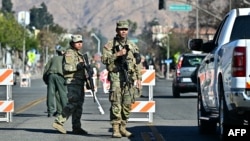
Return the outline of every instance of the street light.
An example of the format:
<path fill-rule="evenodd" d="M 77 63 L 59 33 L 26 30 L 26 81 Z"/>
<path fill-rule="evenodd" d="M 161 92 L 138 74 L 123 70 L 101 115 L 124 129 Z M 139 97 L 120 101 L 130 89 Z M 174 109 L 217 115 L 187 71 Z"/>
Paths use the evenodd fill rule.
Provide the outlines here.
<path fill-rule="evenodd" d="M 153 36 L 152 35 L 153 41 L 161 41 L 162 38 L 166 37 L 167 39 L 167 61 L 168 59 L 167 66 L 167 79 L 169 79 L 169 74 L 170 68 L 169 64 L 170 64 L 169 60 L 170 56 L 170 42 L 169 35 L 173 33 L 169 31 L 173 28 L 173 27 L 158 25 L 154 25 L 156 26 L 152 26 L 152 30 Z M 163 72 L 163 68 L 162 66 L 162 70 Z"/>
<path fill-rule="evenodd" d="M 23 57 L 22 64 L 22 73 L 25 73 L 25 59 L 26 49 L 26 45 L 25 47 L 26 41 L 25 37 L 26 35 L 25 34 L 26 26 L 24 26 L 24 33 L 23 46 L 23 52 L 22 59 Z"/>
<path fill-rule="evenodd" d="M 96 35 L 95 33 L 91 33 L 91 36 L 95 37 L 98 42 L 98 47 L 97 54 L 100 55 L 101 54 L 100 51 L 100 40 Z"/>
<path fill-rule="evenodd" d="M 24 26 L 24 30 L 23 37 L 24 35 L 23 44 L 23 53 L 22 60 L 23 58 L 22 63 L 22 73 L 24 73 L 25 69 L 25 62 L 26 48 L 25 46 L 26 42 L 25 35 L 26 37 L 25 31 L 26 33 L 26 24 L 27 26 L 30 22 L 30 13 L 27 11 L 22 11 L 18 13 L 18 23 L 22 24 Z"/>
<path fill-rule="evenodd" d="M 170 55 L 170 39 L 169 35 L 173 33 L 171 32 L 170 32 L 166 34 L 168 44 L 167 42 L 167 59 L 169 59 Z M 170 62 L 168 62 L 167 65 L 167 79 L 169 79 L 169 77 L 170 71 L 169 73 L 170 69 L 170 64 L 169 66 Z"/>

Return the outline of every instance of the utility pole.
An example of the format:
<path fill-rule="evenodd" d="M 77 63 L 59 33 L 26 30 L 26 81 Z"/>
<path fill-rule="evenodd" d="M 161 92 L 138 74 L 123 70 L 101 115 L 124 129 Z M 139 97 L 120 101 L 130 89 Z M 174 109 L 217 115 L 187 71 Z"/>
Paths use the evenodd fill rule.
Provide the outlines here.
<path fill-rule="evenodd" d="M 23 37 L 24 35 L 23 44 L 23 51 L 22 60 L 23 58 L 22 63 L 22 73 L 25 73 L 25 60 L 26 56 L 25 58 L 26 52 L 26 45 L 25 47 L 26 42 L 25 35 L 26 37 L 25 31 L 26 33 L 26 24 L 27 26 L 30 22 L 30 13 L 27 11 L 22 11 L 18 13 L 18 23 L 19 23 L 24 26 L 24 30 Z"/>
<path fill-rule="evenodd" d="M 169 38 L 169 33 L 167 33 L 167 37 L 166 35 L 168 41 L 167 46 L 167 58 L 169 61 L 170 53 L 170 38 L 169 40 L 170 36 Z M 170 69 L 170 64 L 168 61 L 167 66 L 167 79 L 169 79 Z"/>
<path fill-rule="evenodd" d="M 196 37 L 198 40 L 199 36 L 199 10 L 200 9 L 196 8 Z M 196 6 L 199 7 L 199 2 L 200 1 L 196 0 Z"/>
<path fill-rule="evenodd" d="M 26 41 L 25 36 L 27 35 L 25 33 L 26 27 L 24 24 L 24 32 L 23 36 L 24 34 L 23 45 L 23 51 L 22 60 L 23 58 L 22 63 L 22 73 L 25 73 L 25 60 L 26 56 L 25 58 L 26 50 L 26 45 L 25 47 Z"/>

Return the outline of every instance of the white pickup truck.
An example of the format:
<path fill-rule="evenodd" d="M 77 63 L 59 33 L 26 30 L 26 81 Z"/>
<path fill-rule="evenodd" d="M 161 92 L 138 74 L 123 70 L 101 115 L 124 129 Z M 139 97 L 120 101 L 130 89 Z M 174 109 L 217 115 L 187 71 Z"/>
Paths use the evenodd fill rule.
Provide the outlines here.
<path fill-rule="evenodd" d="M 243 126 L 250 127 L 250 8 L 241 8 L 237 9 L 232 9 L 225 17 L 219 26 L 214 36 L 213 40 L 203 43 L 203 39 L 193 39 L 189 41 L 188 45 L 191 50 L 202 51 L 208 54 L 202 62 L 197 71 L 197 84 L 198 96 L 197 109 L 198 125 L 200 133 L 216 133 L 217 127 L 218 126 L 220 135 L 225 134 L 228 127 Z"/>

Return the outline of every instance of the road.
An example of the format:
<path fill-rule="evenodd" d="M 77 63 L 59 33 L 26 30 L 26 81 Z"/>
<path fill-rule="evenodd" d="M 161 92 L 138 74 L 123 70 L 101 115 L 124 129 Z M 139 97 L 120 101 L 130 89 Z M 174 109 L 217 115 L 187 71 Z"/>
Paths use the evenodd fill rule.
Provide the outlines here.
<path fill-rule="evenodd" d="M 67 141 L 69 140 L 80 141 L 84 140 L 89 141 L 102 141 L 106 139 L 113 141 L 181 141 L 185 140 L 200 141 L 220 141 L 217 135 L 200 135 L 198 132 L 196 116 L 196 93 L 190 93 L 184 94 L 179 98 L 172 98 L 171 80 L 159 79 L 156 80 L 156 86 L 153 87 L 154 100 L 156 103 L 156 111 L 153 115 L 153 122 L 151 123 L 144 121 L 130 121 L 128 124 L 128 130 L 134 133 L 136 137 L 116 139 L 111 138 L 112 131 L 109 121 L 109 108 L 108 95 L 103 93 L 102 87 L 99 87 L 97 95 L 104 111 L 104 114 L 100 114 L 96 103 L 94 103 L 92 97 L 86 97 L 83 107 L 82 123 L 82 127 L 89 132 L 90 135 L 86 136 L 74 135 L 71 132 L 71 118 L 65 123 L 65 127 L 68 131 L 67 134 L 61 134 L 52 128 L 52 124 L 55 118 L 54 117 L 48 118 L 46 111 L 46 86 L 41 79 L 32 79 L 31 87 L 22 88 L 17 85 L 12 87 L 12 92 L 15 108 L 13 115 L 13 122 L 7 122 L 4 121 L 0 122 L 1 140 L 12 141 L 42 141 L 46 140 L 51 141 Z M 143 98 L 138 98 L 138 101 L 148 101 L 148 86 L 143 86 Z M 148 118 L 148 113 L 132 113 L 131 118 Z M 0 86 L 0 98 L 4 100 L 6 95 L 6 86 Z"/>

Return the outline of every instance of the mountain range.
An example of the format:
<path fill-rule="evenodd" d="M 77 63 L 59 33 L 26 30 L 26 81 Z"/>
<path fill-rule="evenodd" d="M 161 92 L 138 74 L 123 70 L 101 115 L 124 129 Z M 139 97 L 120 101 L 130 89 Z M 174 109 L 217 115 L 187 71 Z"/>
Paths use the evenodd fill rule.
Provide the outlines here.
<path fill-rule="evenodd" d="M 107 38 L 111 38 L 114 36 L 116 23 L 119 20 L 130 20 L 137 23 L 137 27 L 136 34 L 140 34 L 145 24 L 153 20 L 153 19 L 157 19 L 161 25 L 167 26 L 171 28 L 175 27 L 179 28 L 188 27 L 187 21 L 188 19 L 188 11 L 171 11 L 167 8 L 173 4 L 181 5 L 186 3 L 180 3 L 181 0 L 166 0 L 166 10 L 158 10 L 158 0 L 10 0 L 13 4 L 13 10 L 17 13 L 21 11 L 28 11 L 33 7 L 39 7 L 43 1 L 46 5 L 49 13 L 53 15 L 54 22 L 66 29 L 70 32 L 74 29 L 81 28 L 86 28 L 89 30 L 93 28 L 100 30 L 103 36 Z M 216 4 L 221 4 L 222 6 L 224 0 L 219 0 L 215 3 L 211 3 L 211 5 Z M 192 10 L 196 10 L 193 7 Z"/>

